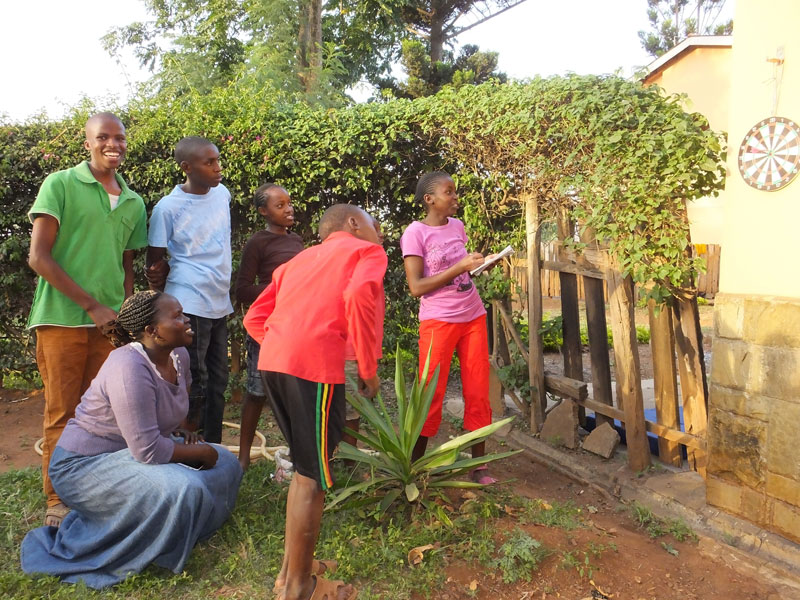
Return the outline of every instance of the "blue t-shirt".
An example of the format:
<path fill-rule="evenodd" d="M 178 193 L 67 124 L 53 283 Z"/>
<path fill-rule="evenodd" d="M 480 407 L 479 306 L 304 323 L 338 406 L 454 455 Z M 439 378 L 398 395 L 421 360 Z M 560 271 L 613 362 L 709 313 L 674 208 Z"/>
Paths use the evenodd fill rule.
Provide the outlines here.
<path fill-rule="evenodd" d="M 177 185 L 168 196 L 163 197 L 153 209 L 148 234 L 148 244 L 153 247 L 167 248 L 170 270 L 165 287 L 165 292 L 177 298 L 186 313 L 207 318 L 219 318 L 234 312 L 230 299 L 231 255 L 230 194 L 226 187 L 220 184 L 204 195 L 187 194 Z"/>

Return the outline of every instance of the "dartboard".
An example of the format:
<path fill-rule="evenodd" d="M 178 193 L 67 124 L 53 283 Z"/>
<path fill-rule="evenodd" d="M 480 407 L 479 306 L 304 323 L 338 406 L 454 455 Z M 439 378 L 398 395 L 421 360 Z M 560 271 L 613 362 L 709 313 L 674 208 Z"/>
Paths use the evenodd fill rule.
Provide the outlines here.
<path fill-rule="evenodd" d="M 753 126 L 741 143 L 738 162 L 740 172 L 746 183 L 759 190 L 774 191 L 789 184 L 797 174 L 800 163 L 800 127 L 791 120 L 780 117 L 770 117 Z"/>

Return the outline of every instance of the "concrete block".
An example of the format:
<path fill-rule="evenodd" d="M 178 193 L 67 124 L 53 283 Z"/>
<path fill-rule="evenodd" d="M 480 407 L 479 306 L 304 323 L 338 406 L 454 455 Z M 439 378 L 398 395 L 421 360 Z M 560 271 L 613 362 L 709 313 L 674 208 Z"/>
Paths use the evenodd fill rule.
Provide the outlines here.
<path fill-rule="evenodd" d="M 718 294 L 715 298 L 714 323 L 714 331 L 716 336 L 724 338 L 739 339 L 743 339 L 744 329 L 744 300 L 740 297 L 731 296 L 724 294 Z"/>
<path fill-rule="evenodd" d="M 769 407 L 772 399 L 752 393 L 748 393 L 711 384 L 710 386 L 709 409 L 716 409 L 724 412 L 728 412 L 739 416 L 746 417 L 761 421 L 767 421 L 769 416 Z"/>
<path fill-rule="evenodd" d="M 578 446 L 578 437 L 577 433 L 578 425 L 578 407 L 574 402 L 565 399 L 562 403 L 551 411 L 547 417 L 540 433 L 540 438 L 552 444 L 564 446 L 571 449 L 576 449 Z"/>
<path fill-rule="evenodd" d="M 772 398 L 778 398 L 800 404 L 800 349 L 774 348 L 764 348 L 764 377 L 760 387 L 763 394 Z"/>
<path fill-rule="evenodd" d="M 755 523 L 761 526 L 769 526 L 770 520 L 769 511 L 771 505 L 767 496 L 763 491 L 759 491 L 744 487 L 741 495 L 740 514 Z"/>
<path fill-rule="evenodd" d="M 766 479 L 766 491 L 767 495 L 783 501 L 796 507 L 800 507 L 800 481 L 783 476 L 768 471 Z"/>
<path fill-rule="evenodd" d="M 510 422 L 495 431 L 494 436 L 498 438 L 504 439 L 508 436 L 511 431 L 513 427 L 513 422 Z M 494 423 L 495 422 L 502 419 L 502 417 L 496 417 L 492 419 Z"/>
<path fill-rule="evenodd" d="M 744 300 L 743 338 L 747 341 L 766 346 L 792 348 L 800 348 L 800 302 L 783 299 L 782 300 L 749 298 Z"/>
<path fill-rule="evenodd" d="M 706 499 L 709 504 L 720 508 L 728 512 L 735 514 L 741 514 L 742 492 L 743 486 L 733 484 L 709 474 L 706 481 Z"/>
<path fill-rule="evenodd" d="M 710 381 L 719 386 L 737 390 L 759 392 L 763 381 L 762 348 L 758 346 L 754 346 L 742 341 L 730 340 L 722 338 L 716 338 L 713 343 Z"/>
<path fill-rule="evenodd" d="M 797 431 L 797 425 L 800 421 L 800 405 L 793 401 L 787 401 L 780 399 L 772 399 L 770 407 L 770 414 L 767 432 L 767 451 L 766 458 L 770 473 L 778 474 L 791 479 L 800 480 L 800 462 L 797 457 L 798 436 Z"/>
<path fill-rule="evenodd" d="M 772 528 L 779 533 L 796 542 L 800 542 L 800 508 L 778 500 L 772 500 Z"/>
<path fill-rule="evenodd" d="M 669 472 L 662 475 L 654 475 L 647 478 L 644 483 L 645 487 L 670 500 L 698 511 L 706 507 L 706 488 L 705 481 L 699 473 L 692 471 L 682 471 L 678 472 Z"/>
<path fill-rule="evenodd" d="M 709 413 L 708 436 L 708 472 L 720 478 L 752 488 L 764 488 L 766 474 L 766 461 L 767 423 L 729 413 L 713 408 Z"/>
<path fill-rule="evenodd" d="M 583 449 L 603 457 L 607 459 L 613 456 L 613 454 L 620 442 L 620 437 L 617 431 L 608 423 L 604 423 L 593 430 L 586 438 L 583 442 Z"/>
<path fill-rule="evenodd" d="M 451 416 L 455 418 L 462 419 L 464 414 L 464 405 L 463 401 L 460 397 L 458 398 L 452 398 L 444 400 L 444 412 Z"/>

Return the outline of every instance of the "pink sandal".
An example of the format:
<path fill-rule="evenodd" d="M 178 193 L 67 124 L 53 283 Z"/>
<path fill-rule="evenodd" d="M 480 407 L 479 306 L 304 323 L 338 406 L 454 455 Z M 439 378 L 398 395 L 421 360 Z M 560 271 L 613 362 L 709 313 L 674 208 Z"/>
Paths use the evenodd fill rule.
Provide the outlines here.
<path fill-rule="evenodd" d="M 481 485 L 489 485 L 494 484 L 499 481 L 487 474 L 480 475 L 482 471 L 488 471 L 488 465 L 482 465 L 475 468 L 471 473 L 471 477 L 473 481 Z"/>

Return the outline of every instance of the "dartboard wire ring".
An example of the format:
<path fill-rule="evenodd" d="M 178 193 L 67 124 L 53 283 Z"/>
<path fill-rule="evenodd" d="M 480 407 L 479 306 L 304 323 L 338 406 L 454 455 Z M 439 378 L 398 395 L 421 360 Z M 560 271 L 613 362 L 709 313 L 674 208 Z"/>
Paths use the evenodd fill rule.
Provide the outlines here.
<path fill-rule="evenodd" d="M 770 117 L 753 126 L 745 137 L 740 146 L 738 165 L 740 173 L 747 184 L 759 190 L 774 191 L 788 185 L 797 174 L 800 167 L 800 127 L 791 120 L 780 117 Z"/>

